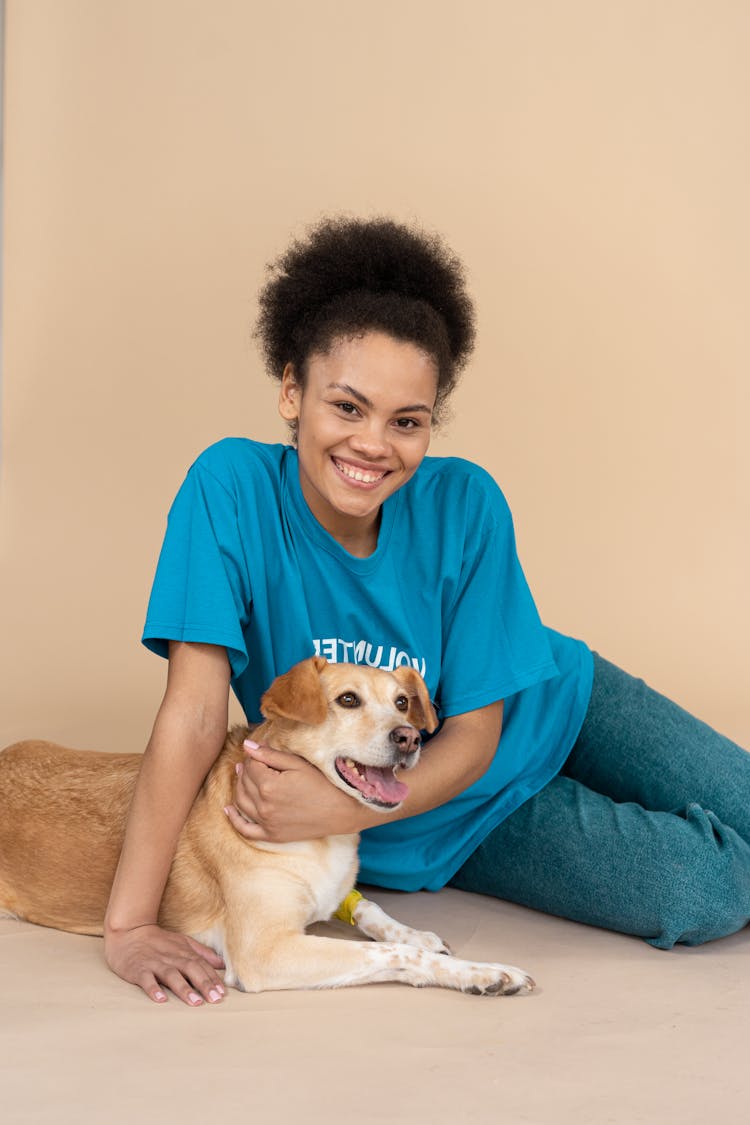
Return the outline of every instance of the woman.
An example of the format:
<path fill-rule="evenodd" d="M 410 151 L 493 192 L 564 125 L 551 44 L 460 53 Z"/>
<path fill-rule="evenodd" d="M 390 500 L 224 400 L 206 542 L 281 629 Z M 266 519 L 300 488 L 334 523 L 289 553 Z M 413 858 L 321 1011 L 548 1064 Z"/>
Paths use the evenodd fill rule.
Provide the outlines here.
<path fill-rule="evenodd" d="M 386 220 L 325 221 L 280 258 L 262 294 L 259 333 L 271 374 L 280 380 L 279 410 L 292 429 L 293 446 L 265 446 L 246 439 L 228 439 L 208 449 L 193 466 L 172 507 L 143 635 L 147 647 L 169 658 L 167 688 L 142 765 L 106 921 L 105 948 L 110 967 L 163 1003 L 165 986 L 190 1005 L 222 999 L 221 959 L 191 938 L 161 931 L 155 922 L 176 841 L 201 781 L 224 743 L 230 686 L 252 722 L 259 720 L 258 699 L 272 678 L 315 650 L 332 660 L 388 666 L 411 663 L 424 675 L 443 722 L 409 779 L 409 797 L 395 814 L 365 809 L 301 760 L 250 741 L 228 818 L 250 840 L 285 841 L 362 830 L 361 881 L 408 890 L 452 885 L 517 901 L 561 916 L 642 936 L 657 947 L 706 941 L 744 927 L 750 914 L 750 758 L 744 751 L 573 640 L 542 627 L 516 555 L 511 517 L 501 492 L 485 471 L 463 460 L 425 457 L 434 425 L 472 348 L 473 316 L 460 265 L 438 239 Z"/>

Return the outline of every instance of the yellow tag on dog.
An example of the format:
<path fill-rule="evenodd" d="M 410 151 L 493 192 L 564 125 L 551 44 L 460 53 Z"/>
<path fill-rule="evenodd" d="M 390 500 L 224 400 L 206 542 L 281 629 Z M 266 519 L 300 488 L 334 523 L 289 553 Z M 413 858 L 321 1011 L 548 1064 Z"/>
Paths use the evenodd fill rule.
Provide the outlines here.
<path fill-rule="evenodd" d="M 344 899 L 333 916 L 344 922 L 353 925 L 357 925 L 353 917 L 353 913 L 358 903 L 364 897 L 354 888 Z"/>

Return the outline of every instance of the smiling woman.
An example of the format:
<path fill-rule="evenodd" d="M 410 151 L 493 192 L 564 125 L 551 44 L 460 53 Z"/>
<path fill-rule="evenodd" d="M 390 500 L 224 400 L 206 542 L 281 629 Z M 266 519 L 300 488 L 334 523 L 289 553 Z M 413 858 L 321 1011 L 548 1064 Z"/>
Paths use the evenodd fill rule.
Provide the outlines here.
<path fill-rule="evenodd" d="M 327 353 L 314 353 L 308 360 L 305 384 L 298 383 L 292 363 L 286 366 L 282 380 L 279 411 L 288 422 L 295 424 L 300 465 L 300 484 L 305 501 L 320 524 L 354 556 L 365 557 L 375 551 L 382 503 L 413 476 L 428 450 L 438 379 L 436 361 L 415 344 L 395 339 L 381 332 L 370 332 L 336 341 Z"/>
<path fill-rule="evenodd" d="M 313 653 L 349 664 L 379 664 L 406 678 L 421 672 L 441 722 L 405 783 L 359 763 L 354 749 L 336 761 L 338 785 L 314 766 L 277 748 L 248 743 L 227 817 L 239 835 L 277 849 L 303 839 L 362 833 L 360 856 L 363 881 L 403 890 L 438 889 L 447 884 L 508 898 L 571 918 L 642 936 L 658 947 L 703 941 L 742 928 L 750 917 L 750 756 L 575 640 L 542 626 L 516 553 L 512 517 L 498 485 L 478 466 L 455 458 L 427 457 L 432 430 L 473 344 L 473 315 L 460 264 L 438 239 L 390 220 L 331 220 L 318 225 L 275 264 L 261 296 L 258 331 L 293 444 L 267 446 L 247 438 L 225 439 L 208 448 L 192 466 L 171 508 L 144 629 L 144 644 L 170 660 L 167 688 L 143 762 L 107 918 L 106 951 L 111 968 L 162 1002 L 164 984 L 191 1005 L 221 998 L 216 954 L 185 937 L 156 927 L 159 904 L 177 839 L 196 791 L 223 744 L 230 686 L 252 724 L 260 719 L 259 699 L 273 679 Z M 337 705 L 357 713 L 356 693 L 346 692 Z M 411 744 L 404 742 L 401 769 L 409 767 Z"/>

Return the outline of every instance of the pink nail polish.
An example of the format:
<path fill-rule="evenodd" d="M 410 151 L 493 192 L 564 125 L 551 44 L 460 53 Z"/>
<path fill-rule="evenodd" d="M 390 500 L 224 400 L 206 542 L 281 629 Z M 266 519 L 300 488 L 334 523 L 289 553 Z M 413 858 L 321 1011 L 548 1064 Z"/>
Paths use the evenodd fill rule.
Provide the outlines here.
<path fill-rule="evenodd" d="M 259 744 L 252 740 L 248 739 L 244 741 L 244 747 L 248 749 L 259 749 Z"/>
<path fill-rule="evenodd" d="M 194 1005 L 199 1005 L 203 1003 L 202 998 L 198 994 L 194 992 L 190 992 L 188 995 L 188 999 L 190 1003 Z"/>

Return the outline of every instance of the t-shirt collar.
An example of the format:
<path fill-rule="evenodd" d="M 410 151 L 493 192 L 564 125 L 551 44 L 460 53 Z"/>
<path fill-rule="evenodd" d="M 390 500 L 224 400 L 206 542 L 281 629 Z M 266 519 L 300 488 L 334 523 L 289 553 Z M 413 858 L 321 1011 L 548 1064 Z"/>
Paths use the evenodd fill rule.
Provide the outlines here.
<path fill-rule="evenodd" d="M 388 497 L 382 506 L 377 548 L 371 555 L 363 558 L 351 554 L 320 524 L 311 511 L 304 497 L 299 477 L 299 462 L 297 449 L 288 446 L 284 460 L 284 489 L 294 521 L 306 537 L 353 571 L 362 574 L 370 573 L 379 566 L 387 551 L 396 518 L 401 502 L 401 490 Z"/>

